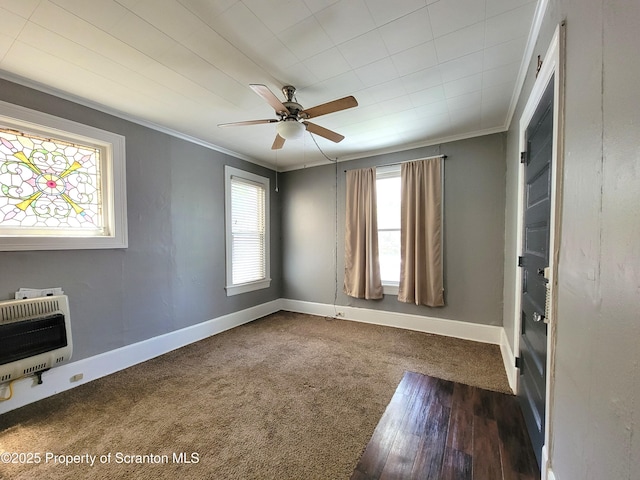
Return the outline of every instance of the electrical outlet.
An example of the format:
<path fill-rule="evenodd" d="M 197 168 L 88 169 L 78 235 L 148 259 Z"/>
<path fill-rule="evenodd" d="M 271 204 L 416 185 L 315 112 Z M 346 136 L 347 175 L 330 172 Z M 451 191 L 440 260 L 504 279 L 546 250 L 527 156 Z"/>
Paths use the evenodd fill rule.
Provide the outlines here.
<path fill-rule="evenodd" d="M 76 382 L 83 379 L 83 373 L 79 373 L 71 377 L 70 381 L 72 382 Z"/>

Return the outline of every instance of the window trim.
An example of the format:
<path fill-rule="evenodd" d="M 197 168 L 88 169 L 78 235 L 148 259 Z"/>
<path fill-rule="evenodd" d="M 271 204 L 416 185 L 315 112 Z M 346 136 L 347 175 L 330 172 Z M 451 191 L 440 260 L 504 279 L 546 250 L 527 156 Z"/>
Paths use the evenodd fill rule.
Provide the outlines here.
<path fill-rule="evenodd" d="M 226 271 L 225 288 L 227 296 L 231 296 L 249 292 L 270 287 L 271 282 L 270 271 L 270 197 L 269 178 L 261 176 L 226 165 L 224 170 L 225 174 L 225 257 Z M 232 253 L 231 212 L 231 180 L 234 176 L 253 183 L 261 185 L 265 190 L 265 263 L 265 278 L 260 280 L 238 284 L 233 284 Z"/>
<path fill-rule="evenodd" d="M 86 236 L 76 235 L 48 235 L 44 234 L 20 235 L 0 235 L 0 251 L 63 250 L 88 249 L 123 249 L 128 247 L 127 209 L 126 192 L 125 137 L 117 134 L 34 110 L 0 101 L 0 123 L 5 127 L 65 140 L 97 146 L 101 151 L 101 174 L 103 194 L 104 225 L 106 234 Z"/>

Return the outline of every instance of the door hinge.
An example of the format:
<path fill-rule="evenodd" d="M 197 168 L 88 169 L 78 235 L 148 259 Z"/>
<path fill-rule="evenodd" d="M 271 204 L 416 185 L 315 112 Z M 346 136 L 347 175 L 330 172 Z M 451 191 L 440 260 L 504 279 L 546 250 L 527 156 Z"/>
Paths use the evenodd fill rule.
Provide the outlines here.
<path fill-rule="evenodd" d="M 520 155 L 520 163 L 524 164 L 525 163 L 527 162 L 527 151 L 522 151 Z"/>
<path fill-rule="evenodd" d="M 537 60 L 536 73 L 535 77 L 537 78 L 541 69 L 543 64 L 543 60 L 541 59 L 541 55 L 538 55 Z"/>
<path fill-rule="evenodd" d="M 522 364 L 521 357 L 515 357 L 515 367 L 519 369 L 521 368 Z"/>
<path fill-rule="evenodd" d="M 523 256 L 518 256 L 517 265 L 519 267 L 524 267 L 524 264 L 525 260 Z"/>

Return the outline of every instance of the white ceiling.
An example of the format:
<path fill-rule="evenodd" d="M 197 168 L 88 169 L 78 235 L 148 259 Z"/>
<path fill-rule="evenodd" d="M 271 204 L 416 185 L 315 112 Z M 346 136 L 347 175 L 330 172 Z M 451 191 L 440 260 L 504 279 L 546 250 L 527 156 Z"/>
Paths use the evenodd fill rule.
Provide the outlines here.
<path fill-rule="evenodd" d="M 0 76 L 44 89 L 106 111 L 173 131 L 241 157 L 284 170 L 326 162 L 308 132 L 299 140 L 287 141 L 281 151 L 270 150 L 275 136 L 275 124 L 219 128 L 220 123 L 276 117 L 272 108 L 248 87 L 253 83 L 265 84 L 284 102 L 280 88 L 289 84 L 297 87 L 296 100 L 306 108 L 349 95 L 356 96 L 359 107 L 315 118 L 313 122 L 347 137 L 337 144 L 316 136 L 317 145 L 331 158 L 341 160 L 506 130 L 513 110 L 512 99 L 521 86 L 521 65 L 538 1 L 532 0 L 0 0 L 3 28 L 0 34 Z"/>

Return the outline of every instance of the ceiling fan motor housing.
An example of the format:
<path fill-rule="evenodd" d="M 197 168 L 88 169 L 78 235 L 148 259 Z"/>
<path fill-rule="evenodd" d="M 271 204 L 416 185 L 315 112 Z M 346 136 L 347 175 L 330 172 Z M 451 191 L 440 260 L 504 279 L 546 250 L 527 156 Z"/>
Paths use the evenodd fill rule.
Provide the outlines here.
<path fill-rule="evenodd" d="M 282 118 L 294 118 L 296 119 L 305 117 L 302 111 L 303 109 L 301 105 L 295 102 L 286 101 L 282 104 L 289 110 L 290 114 L 287 116 L 286 111 Z"/>

